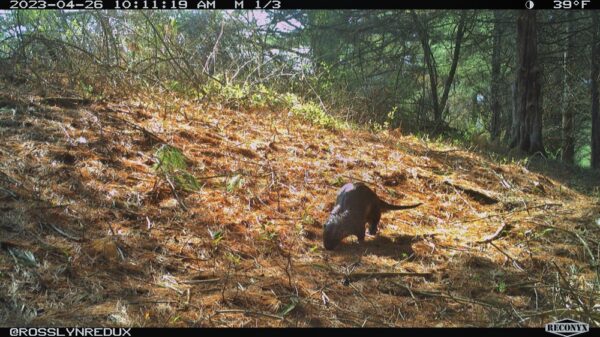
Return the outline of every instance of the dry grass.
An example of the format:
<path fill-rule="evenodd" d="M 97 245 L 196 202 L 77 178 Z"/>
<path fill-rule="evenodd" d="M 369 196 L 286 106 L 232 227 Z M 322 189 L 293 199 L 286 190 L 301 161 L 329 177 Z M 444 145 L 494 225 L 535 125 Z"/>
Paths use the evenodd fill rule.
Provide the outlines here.
<path fill-rule="evenodd" d="M 287 112 L 233 110 L 181 101 L 167 120 L 158 117 L 173 97 L 137 97 L 125 102 L 73 107 L 50 106 L 34 97 L 31 102 L 17 95 L 0 99 L 0 267 L 0 325 L 201 326 L 539 326 L 558 317 L 570 317 L 599 325 L 597 264 L 600 227 L 598 201 L 559 182 L 515 164 L 501 165 L 473 152 L 425 142 L 393 131 L 376 134 L 358 130 L 329 131 L 287 116 Z M 400 203 L 424 202 L 423 206 L 410 211 L 385 213 L 382 220 L 383 230 L 360 246 L 352 237 L 333 253 L 322 249 L 321 227 L 335 197 L 339 181 L 366 180 L 385 200 Z M 162 141 L 180 148 L 191 162 L 190 172 L 203 184 L 199 192 L 176 192 L 151 169 L 154 153 Z M 500 201 L 490 205 L 448 182 L 488 192 Z M 227 190 L 227 182 L 238 174 L 243 180 L 241 187 Z M 495 233 L 504 223 L 506 230 L 488 243 L 476 243 Z M 221 241 L 213 236 L 220 231 Z"/>

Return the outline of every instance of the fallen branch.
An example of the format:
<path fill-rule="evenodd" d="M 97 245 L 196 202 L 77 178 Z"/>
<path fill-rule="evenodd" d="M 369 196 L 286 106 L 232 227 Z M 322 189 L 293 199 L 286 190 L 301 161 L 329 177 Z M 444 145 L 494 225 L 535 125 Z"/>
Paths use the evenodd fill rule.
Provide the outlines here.
<path fill-rule="evenodd" d="M 153 282 L 152 284 L 156 286 L 168 289 L 175 291 L 178 295 L 184 295 L 184 291 L 181 290 L 172 285 L 168 284 L 162 284 Z"/>
<path fill-rule="evenodd" d="M 519 269 L 522 271 L 525 270 L 519 265 L 518 261 L 503 250 L 497 246 L 492 242 L 489 242 L 489 244 L 493 246 L 495 248 L 501 253 L 506 256 L 509 260 L 513 261 L 514 265 Z"/>
<path fill-rule="evenodd" d="M 507 226 L 507 224 L 503 222 L 502 224 L 495 233 L 490 236 L 487 237 L 480 241 L 476 241 L 476 244 L 490 243 L 499 237 L 504 230 Z"/>
<path fill-rule="evenodd" d="M 412 289 L 406 285 L 401 284 L 394 282 L 398 286 L 402 287 L 406 289 L 414 296 L 414 294 L 427 297 L 437 297 L 454 300 L 458 302 L 468 303 L 475 304 L 486 307 L 494 308 L 498 308 L 498 307 L 490 303 L 480 301 L 462 297 L 454 296 L 449 293 L 443 293 L 439 291 L 429 291 L 414 289 Z"/>
<path fill-rule="evenodd" d="M 180 282 L 180 283 L 187 284 L 193 284 L 208 283 L 217 282 L 221 280 L 221 278 L 213 278 L 213 279 L 195 280 L 185 280 Z"/>
<path fill-rule="evenodd" d="M 571 284 L 563 274 L 560 267 L 553 261 L 550 262 L 554 265 L 556 269 L 558 274 L 563 281 L 566 286 L 568 290 L 579 305 L 589 320 L 591 318 L 591 314 L 589 309 L 586 305 L 582 300 L 577 291 L 572 288 Z"/>
<path fill-rule="evenodd" d="M 473 222 L 483 220 L 494 217 L 497 217 L 510 214 L 515 213 L 532 210 L 535 209 L 548 207 L 553 206 L 562 206 L 562 204 L 556 203 L 546 203 L 544 204 L 538 205 L 524 208 L 511 210 L 509 211 L 492 214 L 491 214 L 487 216 L 474 219 L 466 220 L 462 220 L 453 222 L 452 224 L 463 223 Z"/>
<path fill-rule="evenodd" d="M 48 97 L 40 100 L 43 104 L 63 107 L 68 108 L 74 108 L 81 105 L 88 105 L 93 102 L 89 99 L 80 98 L 72 97 Z"/>
<path fill-rule="evenodd" d="M 456 183 L 449 179 L 444 180 L 444 184 L 451 186 L 466 193 L 468 195 L 478 201 L 484 204 L 494 204 L 499 202 L 498 198 L 491 193 L 493 192 L 488 191 L 478 188 L 466 186 Z"/>
<path fill-rule="evenodd" d="M 433 273 L 428 273 L 406 272 L 369 272 L 365 273 L 353 273 L 345 277 L 348 282 L 358 281 L 357 280 L 368 278 L 380 278 L 403 277 L 430 277 Z"/>
<path fill-rule="evenodd" d="M 272 314 L 259 312 L 245 310 L 237 309 L 229 309 L 225 310 L 217 310 L 216 312 L 217 314 L 238 313 L 242 313 L 245 315 L 249 315 L 262 316 L 266 317 L 280 320 L 284 320 L 284 318 L 285 317 Z"/>
<path fill-rule="evenodd" d="M 126 124 L 131 127 L 141 132 L 150 138 L 161 144 L 169 144 L 161 138 L 155 134 L 140 126 L 136 124 L 119 117 L 112 115 L 108 113 L 103 115 L 107 117 L 107 118 L 119 121 Z"/>
<path fill-rule="evenodd" d="M 81 239 L 81 238 L 74 236 L 71 235 L 65 232 L 56 226 L 50 223 L 48 223 L 40 222 L 41 225 L 49 227 L 61 235 L 69 239 L 76 241 L 80 241 Z"/>

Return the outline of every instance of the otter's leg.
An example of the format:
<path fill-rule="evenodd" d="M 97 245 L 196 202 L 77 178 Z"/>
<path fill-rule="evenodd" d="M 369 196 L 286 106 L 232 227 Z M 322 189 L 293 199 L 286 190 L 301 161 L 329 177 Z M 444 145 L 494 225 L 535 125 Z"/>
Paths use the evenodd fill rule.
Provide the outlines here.
<path fill-rule="evenodd" d="M 381 216 L 381 212 L 378 206 L 372 210 L 370 215 L 369 218 L 369 222 L 370 226 L 369 229 L 369 234 L 372 235 L 376 235 L 378 228 L 377 228 L 380 221 Z"/>
<path fill-rule="evenodd" d="M 365 231 L 364 226 L 361 232 L 360 230 L 356 235 L 358 239 L 359 243 L 363 243 L 365 238 Z"/>

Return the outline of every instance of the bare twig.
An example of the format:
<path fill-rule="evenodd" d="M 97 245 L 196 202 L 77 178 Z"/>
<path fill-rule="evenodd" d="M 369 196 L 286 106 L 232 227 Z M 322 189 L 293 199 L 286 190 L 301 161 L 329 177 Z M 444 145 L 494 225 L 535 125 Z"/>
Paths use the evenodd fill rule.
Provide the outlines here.
<path fill-rule="evenodd" d="M 592 317 L 588 307 L 584 304 L 581 298 L 577 292 L 577 291 L 573 289 L 570 283 L 566 278 L 561 271 L 561 270 L 557 264 L 553 261 L 550 262 L 555 266 L 558 274 L 565 284 L 568 290 L 576 301 L 577 301 L 580 307 L 584 312 L 587 317 L 591 321 Z"/>
<path fill-rule="evenodd" d="M 556 206 L 562 206 L 562 204 L 558 203 L 546 203 L 542 204 L 524 208 L 511 210 L 510 211 L 491 214 L 487 216 L 474 219 L 466 220 L 462 220 L 456 221 L 450 224 L 464 223 L 466 223 L 473 222 L 483 220 L 494 217 L 498 217 L 510 214 L 515 213 L 532 210 L 535 209 Z"/>
<path fill-rule="evenodd" d="M 596 261 L 595 257 L 586 241 L 577 233 L 573 231 L 563 228 L 546 224 L 536 223 L 537 224 L 541 226 L 554 229 L 559 230 L 572 235 L 576 237 L 583 245 L 586 250 L 590 256 L 592 261 L 592 265 L 596 265 Z"/>
<path fill-rule="evenodd" d="M 495 233 L 490 236 L 487 237 L 480 241 L 476 241 L 476 244 L 490 243 L 499 237 L 504 230 L 506 228 L 507 224 L 503 222 L 502 224 Z"/>
<path fill-rule="evenodd" d="M 493 192 L 483 190 L 479 188 L 466 186 L 453 181 L 449 179 L 445 179 L 443 183 L 450 186 L 462 191 L 474 199 L 479 201 L 485 204 L 494 204 L 500 202 L 497 196 L 493 195 Z"/>
<path fill-rule="evenodd" d="M 81 238 L 74 236 L 71 235 L 65 232 L 56 226 L 50 223 L 40 222 L 41 225 L 43 225 L 47 226 L 51 228 L 58 233 L 63 236 L 72 240 L 76 241 L 80 241 L 81 239 Z"/>
<path fill-rule="evenodd" d="M 430 277 L 433 273 L 428 273 L 406 272 L 370 272 L 364 273 L 358 272 L 360 273 L 353 273 L 347 276 L 347 280 L 351 282 L 367 278 L 381 278 L 402 277 Z"/>
<path fill-rule="evenodd" d="M 174 185 L 169 177 L 165 173 L 164 177 L 168 184 L 174 196 L 178 202 L 178 203 L 184 211 L 188 211 L 188 209 L 184 202 L 180 199 L 177 193 Z"/>
<path fill-rule="evenodd" d="M 237 309 L 228 309 L 226 310 L 217 310 L 216 313 L 218 314 L 237 313 L 241 313 L 245 315 L 263 316 L 266 317 L 281 320 L 282 320 L 286 319 L 282 316 L 266 313 L 253 311 Z"/>
<path fill-rule="evenodd" d="M 499 252 L 506 256 L 509 260 L 513 261 L 513 262 L 518 269 L 523 270 L 525 270 L 519 265 L 518 261 L 503 250 L 490 241 L 491 242 L 487 242 L 499 251 Z"/>
<path fill-rule="evenodd" d="M 213 278 L 213 279 L 195 280 L 187 280 L 181 281 L 181 283 L 186 284 L 195 284 L 208 283 L 217 282 L 221 280 L 221 278 Z"/>

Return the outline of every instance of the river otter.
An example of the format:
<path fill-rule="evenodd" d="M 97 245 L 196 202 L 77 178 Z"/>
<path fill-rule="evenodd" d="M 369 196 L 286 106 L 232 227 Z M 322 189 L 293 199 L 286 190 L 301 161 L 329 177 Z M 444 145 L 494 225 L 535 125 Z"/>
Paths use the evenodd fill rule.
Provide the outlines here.
<path fill-rule="evenodd" d="M 356 235 L 360 243 L 363 242 L 365 237 L 365 223 L 369 222 L 369 233 L 375 236 L 382 212 L 393 210 L 397 210 L 414 208 L 422 204 L 421 203 L 410 205 L 392 205 L 380 199 L 373 190 L 362 183 L 358 182 L 356 183 L 349 183 L 343 186 L 338 193 L 335 205 L 327 221 L 323 227 L 323 240 L 325 249 L 330 250 L 334 249 L 345 237 L 352 235 Z"/>

